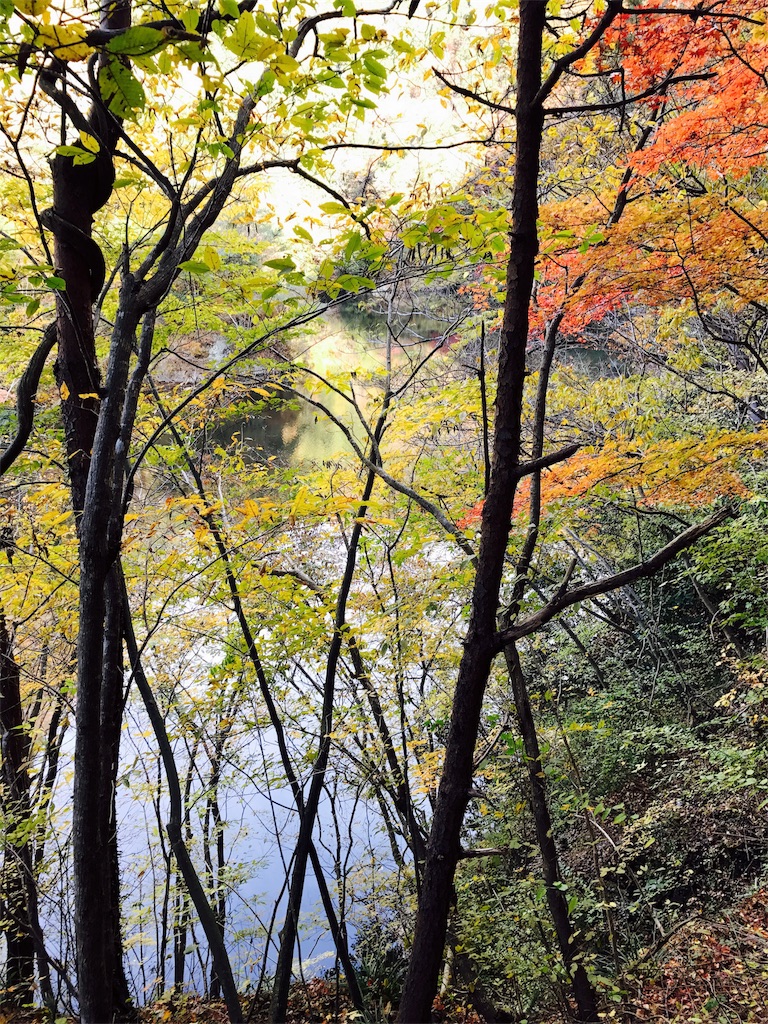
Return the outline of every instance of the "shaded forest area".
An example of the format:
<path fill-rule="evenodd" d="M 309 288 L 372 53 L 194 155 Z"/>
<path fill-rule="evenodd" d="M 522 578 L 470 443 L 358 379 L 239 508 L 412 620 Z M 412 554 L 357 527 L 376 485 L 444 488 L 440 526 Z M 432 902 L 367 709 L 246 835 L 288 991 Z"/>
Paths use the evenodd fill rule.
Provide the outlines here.
<path fill-rule="evenodd" d="M 2 1021 L 369 1021 L 549 1024 L 562 1021 L 755 1022 L 768 1017 L 766 689 L 768 648 L 767 466 L 768 22 L 760 2 L 584 0 L 309 5 L 297 0 L 69 4 L 24 0 L 0 5 L 0 328 L 0 740 Z"/>

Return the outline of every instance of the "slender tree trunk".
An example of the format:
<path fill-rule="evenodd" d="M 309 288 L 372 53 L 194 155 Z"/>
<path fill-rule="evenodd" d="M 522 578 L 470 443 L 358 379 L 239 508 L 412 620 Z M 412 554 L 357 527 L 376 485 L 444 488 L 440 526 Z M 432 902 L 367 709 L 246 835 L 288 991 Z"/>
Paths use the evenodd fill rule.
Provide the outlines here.
<path fill-rule="evenodd" d="M 37 957 L 40 997 L 52 1015 L 56 1006 L 51 984 L 48 956 L 46 952 L 39 920 L 37 882 L 40 861 L 35 846 L 35 830 L 32 824 L 31 782 L 28 768 L 30 745 L 23 718 L 20 684 L 20 671 L 13 655 L 11 635 L 0 607 L 0 744 L 2 748 L 2 804 L 10 832 L 20 829 L 22 839 L 6 840 L 2 873 L 6 947 L 6 1000 L 18 1008 L 32 1002 L 36 991 L 34 963 Z"/>
<path fill-rule="evenodd" d="M 167 829 L 170 845 L 190 897 L 206 935 L 216 971 L 226 1004 L 231 1024 L 241 1024 L 242 1012 L 229 960 L 216 914 L 209 902 L 191 859 L 182 831 L 184 816 L 180 783 L 172 750 L 161 711 L 155 700 L 142 666 L 129 612 L 128 595 L 125 583 L 121 581 L 125 614 L 125 638 L 134 676 L 157 740 L 167 779 L 170 805 Z"/>
<path fill-rule="evenodd" d="M 561 875 L 551 816 L 549 812 L 545 778 L 536 728 L 526 683 L 516 647 L 510 643 L 504 652 L 513 691 L 518 726 L 524 745 L 537 840 L 541 856 L 547 902 L 554 926 L 561 955 L 570 978 L 577 1007 L 577 1016 L 580 1021 L 592 1022 L 599 1020 L 595 993 L 584 968 L 579 959 L 580 945 L 569 916 L 566 897 L 559 887 Z"/>
<path fill-rule="evenodd" d="M 520 6 L 517 81 L 515 185 L 512 200 L 511 248 L 506 280 L 506 298 L 501 337 L 493 457 L 488 491 L 483 510 L 480 544 L 470 620 L 457 682 L 442 776 L 430 835 L 412 950 L 398 1017 L 401 1024 L 421 1024 L 429 1020 L 442 960 L 455 871 L 460 849 L 461 829 L 472 779 L 474 750 L 484 695 L 493 656 L 500 587 L 509 533 L 511 513 L 521 459 L 520 440 L 529 306 L 537 251 L 537 188 L 544 111 L 536 99 L 541 85 L 542 39 L 547 6 L 537 0 L 523 0 Z"/>
<path fill-rule="evenodd" d="M 293 954 L 298 930 L 298 924 L 308 861 L 313 851 L 312 837 L 331 746 L 336 673 L 344 635 L 347 603 L 356 564 L 356 556 L 362 529 L 362 523 L 377 475 L 371 470 L 367 476 L 363 494 L 349 542 L 345 572 L 337 601 L 334 634 L 332 638 L 327 661 L 320 726 L 320 742 L 307 798 L 301 811 L 299 834 L 296 845 L 285 923 L 283 927 L 270 1009 L 270 1020 L 275 1024 L 285 1021 L 292 973 Z M 377 444 L 382 433 L 386 415 L 386 405 L 374 433 Z"/>
<path fill-rule="evenodd" d="M 23 727 L 19 667 L 13 655 L 12 643 L 3 612 L 0 608 L 0 743 L 2 751 L 2 804 L 7 834 L 31 825 L 29 793 L 30 783 L 27 766 L 29 755 L 29 741 Z M 25 877 L 26 869 L 32 866 L 29 839 L 20 840 L 5 838 L 2 873 L 3 927 L 6 943 L 5 989 L 1 1000 L 20 1008 L 33 1000 L 35 984 L 34 960 L 35 946 L 28 913 L 27 889 L 35 880 Z"/>
<path fill-rule="evenodd" d="M 135 1013 L 124 968 L 121 925 L 120 880 L 116 809 L 116 780 L 118 772 L 121 729 L 124 706 L 123 627 L 123 601 L 119 570 L 114 564 L 109 572 L 105 586 L 106 603 L 103 648 L 103 676 L 100 709 L 100 732 L 103 739 L 105 771 L 100 798 L 100 813 L 108 821 L 106 838 L 109 860 L 109 902 L 105 907 L 107 940 L 109 944 L 108 965 L 112 980 L 114 1009 L 121 1019 L 135 1019 Z"/>
<path fill-rule="evenodd" d="M 209 795 L 207 800 L 203 832 L 204 854 L 208 879 L 208 888 L 217 925 L 223 941 L 226 921 L 226 891 L 224 883 L 224 873 L 226 865 L 224 845 L 224 833 L 219 804 L 219 791 L 221 764 L 224 748 L 231 726 L 224 726 L 220 723 L 215 737 L 209 785 Z M 221 994 L 221 984 L 214 964 L 211 968 L 209 992 L 211 998 L 218 999 Z M 215 867 L 211 850 L 211 845 L 215 845 L 216 855 Z"/>
<path fill-rule="evenodd" d="M 238 582 L 223 532 L 213 514 L 208 512 L 204 518 L 210 530 L 223 565 L 236 616 L 247 649 L 247 653 L 255 672 L 271 725 L 274 730 L 281 761 L 299 816 L 303 820 L 305 806 L 301 785 L 293 767 L 286 742 L 285 731 L 274 700 L 243 605 Z M 309 855 L 333 940 L 347 980 L 350 997 L 356 1010 L 362 1014 L 364 1008 L 363 999 L 344 932 L 340 926 L 317 852 L 310 834 Z M 199 495 L 208 504 L 207 495 L 198 469 L 172 422 L 168 424 L 182 450 Z M 165 416 L 160 397 L 150 378 L 150 384 L 159 407 Z M 288 960 L 289 985 L 292 960 Z"/>
<path fill-rule="evenodd" d="M 117 862 L 110 837 L 113 826 L 113 791 L 122 707 L 121 666 L 114 663 L 119 647 L 113 634 L 120 617 L 116 604 L 115 562 L 118 555 L 122 522 L 119 508 L 122 471 L 116 457 L 131 348 L 137 325 L 126 312 L 113 331 L 106 390 L 93 447 L 84 509 L 80 519 L 80 618 L 78 640 L 78 694 L 76 716 L 75 779 L 73 797 L 73 869 L 75 888 L 75 919 L 78 959 L 78 983 L 82 1024 L 98 1024 L 124 1012 L 122 985 L 117 982 L 119 1000 L 115 1006 L 115 959 L 121 944 L 114 908 L 119 899 L 114 871 Z M 123 310 L 131 309 L 132 280 L 126 275 L 121 292 Z"/>

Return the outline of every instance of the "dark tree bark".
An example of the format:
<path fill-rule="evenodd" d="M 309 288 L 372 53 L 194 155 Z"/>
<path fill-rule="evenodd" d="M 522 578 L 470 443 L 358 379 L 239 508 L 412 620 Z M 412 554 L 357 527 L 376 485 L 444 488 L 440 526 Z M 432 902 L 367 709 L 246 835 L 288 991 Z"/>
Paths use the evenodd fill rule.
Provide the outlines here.
<path fill-rule="evenodd" d="M 6 943 L 5 989 L 1 1000 L 19 1008 L 33 1000 L 35 985 L 34 957 L 35 945 L 28 912 L 27 887 L 33 881 L 25 877 L 25 870 L 31 865 L 30 840 L 11 840 L 6 837 L 2 869 L 3 927 Z M 29 778 L 27 767 L 29 756 L 29 740 L 23 726 L 19 667 L 13 655 L 12 642 L 2 610 L 0 610 L 0 742 L 2 753 L 2 805 L 9 832 L 30 823 Z"/>
<path fill-rule="evenodd" d="M 135 1015 L 124 967 L 121 921 L 120 879 L 116 808 L 116 780 L 118 772 L 121 731 L 124 707 L 123 622 L 122 588 L 117 567 L 113 565 L 109 572 L 105 587 L 106 604 L 103 646 L 103 676 L 100 709 L 100 731 L 103 738 L 104 771 L 100 801 L 102 813 L 108 814 L 106 840 L 109 859 L 109 901 L 105 908 L 106 921 L 105 929 L 110 946 L 108 953 L 108 966 L 112 979 L 112 996 L 114 1010 L 120 1019 L 132 1019 Z"/>
<path fill-rule="evenodd" d="M 114 566 L 119 550 L 122 519 L 120 506 L 122 473 L 116 453 L 131 348 L 137 324 L 128 313 L 119 319 L 113 334 L 107 378 L 107 393 L 101 407 L 88 476 L 85 504 L 80 521 L 80 617 L 78 641 L 78 687 L 73 808 L 73 868 L 75 887 L 75 917 L 81 1018 L 84 1024 L 97 1024 L 123 1013 L 123 986 L 116 977 L 120 935 L 114 933 L 115 885 L 113 874 L 116 858 L 111 841 L 114 773 L 119 742 L 122 698 L 120 647 L 113 632 L 121 617 L 116 601 Z M 130 310 L 133 280 L 126 274 L 121 292 L 121 306 Z M 120 999 L 115 1006 L 115 988 Z"/>
<path fill-rule="evenodd" d="M 537 244 L 537 185 L 542 129 L 546 112 L 543 105 L 569 67 L 589 53 L 618 16 L 632 13 L 623 7 L 623 0 L 608 0 L 605 11 L 588 36 L 570 52 L 555 60 L 544 82 L 541 75 L 542 42 L 547 5 L 536 0 L 520 0 L 516 106 L 513 111 L 517 127 L 511 237 L 501 338 L 493 456 L 483 513 L 469 626 L 457 682 L 442 778 L 429 841 L 425 874 L 410 962 L 398 1018 L 402 1024 L 416 1024 L 429 1019 L 445 938 L 461 827 L 472 777 L 472 760 L 485 688 L 493 656 L 506 650 L 518 707 L 518 718 L 532 765 L 539 763 L 538 744 L 525 686 L 513 642 L 534 632 L 571 605 L 653 574 L 733 512 L 726 509 L 684 532 L 644 562 L 605 579 L 571 589 L 563 585 L 542 609 L 515 623 L 505 613 L 494 641 L 494 628 L 516 484 L 525 471 L 520 452 L 521 408 L 529 309 Z M 596 1020 L 595 997 L 572 949 L 573 932 L 565 908 L 554 897 L 558 869 L 544 787 L 534 786 L 534 809 L 550 895 L 550 907 L 564 957 L 572 977 L 581 1020 Z M 662 95 L 675 80 L 670 76 L 634 97 L 633 101 L 653 94 Z M 623 210 L 627 196 L 621 193 L 609 223 L 616 223 Z M 587 105 L 576 108 L 550 108 L 550 113 L 577 112 L 592 109 Z M 532 551 L 536 541 L 535 522 L 523 548 Z M 530 470 L 543 468 L 540 450 L 528 465 Z M 524 581 L 529 567 L 523 556 L 517 578 Z M 451 84 L 457 91 L 485 103 L 483 98 Z M 518 584 L 512 601 L 514 614 L 519 607 Z M 638 147 L 643 147 L 651 131 L 642 133 Z"/>
<path fill-rule="evenodd" d="M 507 269 L 505 310 L 501 335 L 494 445 L 489 487 L 482 515 L 481 536 L 470 621 L 455 692 L 444 765 L 428 846 L 414 940 L 398 1017 L 403 1024 L 420 1024 L 429 1021 L 443 954 L 456 865 L 460 849 L 460 834 L 472 778 L 474 750 L 484 695 L 493 655 L 500 587 L 508 539 L 512 506 L 521 463 L 520 440 L 529 305 L 538 245 L 537 229 L 539 156 L 544 116 L 540 101 L 542 41 L 547 5 L 531 0 L 520 4 L 517 80 L 517 111 L 516 170 L 512 204 L 511 251 Z"/>
<path fill-rule="evenodd" d="M 572 925 L 565 896 L 559 887 L 561 875 L 551 816 L 549 810 L 545 778 L 536 728 L 525 679 L 515 644 L 509 644 L 504 652 L 513 691 L 518 728 L 523 739 L 537 841 L 541 856 L 547 903 L 554 926 L 559 949 L 569 976 L 577 1006 L 577 1018 L 581 1021 L 591 1022 L 599 1020 L 595 991 L 579 958 L 581 950 L 578 936 Z"/>
<path fill-rule="evenodd" d="M 127 374 L 127 357 L 136 323 L 114 333 L 109 385 L 113 386 L 108 419 L 103 416 L 101 378 L 96 354 L 93 308 L 104 282 L 104 259 L 92 236 L 93 217 L 109 199 L 114 181 L 113 153 L 121 127 L 105 107 L 94 80 L 91 110 L 85 116 L 61 86 L 68 69 L 53 60 L 41 76 L 42 87 L 61 107 L 62 121 L 95 137 L 100 145 L 96 160 L 81 166 L 59 153 L 53 159 L 53 207 L 42 215 L 43 223 L 53 231 L 57 274 L 66 282 L 57 299 L 58 354 L 54 372 L 60 388 L 72 499 L 80 540 L 80 616 L 75 779 L 73 797 L 73 865 L 80 1015 L 84 1023 L 133 1017 L 122 961 L 119 877 L 114 817 L 114 795 L 122 711 L 122 667 L 121 594 L 107 584 L 115 553 L 114 536 L 106 540 L 113 503 L 112 457 L 102 454 L 101 481 L 92 474 L 99 430 L 105 443 L 114 445 L 119 434 L 119 410 Z M 131 9 L 129 0 L 119 0 L 101 7 L 101 28 L 118 30 L 130 27 Z"/>

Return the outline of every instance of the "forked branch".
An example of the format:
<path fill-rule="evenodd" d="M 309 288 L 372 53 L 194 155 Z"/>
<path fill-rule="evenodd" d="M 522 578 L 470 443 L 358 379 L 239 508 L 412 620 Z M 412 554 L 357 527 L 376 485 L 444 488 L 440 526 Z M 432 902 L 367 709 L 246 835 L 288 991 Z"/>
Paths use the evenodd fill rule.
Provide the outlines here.
<path fill-rule="evenodd" d="M 498 653 L 507 645 L 535 632 L 565 609 L 575 604 L 620 588 L 652 575 L 697 541 L 730 518 L 735 518 L 736 512 L 732 506 L 726 506 L 708 518 L 684 531 L 646 560 L 608 577 L 566 591 L 562 588 L 539 610 L 496 634 L 494 646 Z"/>

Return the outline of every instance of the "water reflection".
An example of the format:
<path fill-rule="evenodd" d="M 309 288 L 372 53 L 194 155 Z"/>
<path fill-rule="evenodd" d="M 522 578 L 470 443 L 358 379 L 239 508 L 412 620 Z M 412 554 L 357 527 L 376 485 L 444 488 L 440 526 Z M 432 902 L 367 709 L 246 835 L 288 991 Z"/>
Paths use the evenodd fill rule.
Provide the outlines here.
<path fill-rule="evenodd" d="M 315 396 L 361 441 L 365 434 L 351 404 L 339 394 L 322 387 L 317 377 L 330 381 L 340 392 L 353 395 L 363 412 L 376 388 L 376 377 L 386 374 L 388 329 L 394 337 L 389 357 L 393 374 L 409 371 L 435 345 L 445 341 L 449 345 L 462 340 L 461 328 L 446 337 L 446 331 L 458 321 L 448 302 L 444 320 L 424 314 L 389 314 L 389 329 L 386 314 L 349 305 L 315 323 L 304 336 L 292 339 L 293 366 L 311 371 L 305 378 L 297 374 L 296 383 L 316 392 Z M 259 462 L 271 457 L 284 466 L 301 466 L 312 462 L 331 461 L 350 452 L 351 448 L 343 432 L 322 411 L 294 397 L 278 405 L 257 402 L 244 412 L 242 408 L 207 431 L 206 440 L 225 447 L 237 435 L 251 461 Z M 626 371 L 626 364 L 611 351 L 571 343 L 558 351 L 558 361 L 578 375 L 593 379 L 618 376 Z M 532 353 L 531 362 L 535 366 L 539 355 Z"/>
<path fill-rule="evenodd" d="M 364 433 L 352 405 L 339 394 L 322 387 L 318 377 L 332 382 L 342 393 L 353 394 L 362 412 L 370 404 L 369 397 L 376 388 L 376 378 L 385 375 L 387 363 L 387 320 L 382 314 L 354 309 L 345 313 L 329 315 L 315 326 L 307 337 L 293 340 L 294 366 L 312 371 L 304 378 L 297 373 L 296 382 L 316 391 L 316 397 L 360 439 Z M 207 431 L 207 440 L 225 447 L 236 434 L 254 461 L 262 461 L 271 455 L 284 465 L 296 466 L 315 461 L 331 460 L 352 450 L 343 432 L 318 409 L 298 399 L 292 399 L 277 406 L 256 405 L 251 412 L 239 411 Z M 399 337 L 392 347 L 390 356 L 393 372 L 405 371 L 442 337 L 446 322 L 422 315 L 393 320 L 393 329 Z"/>

